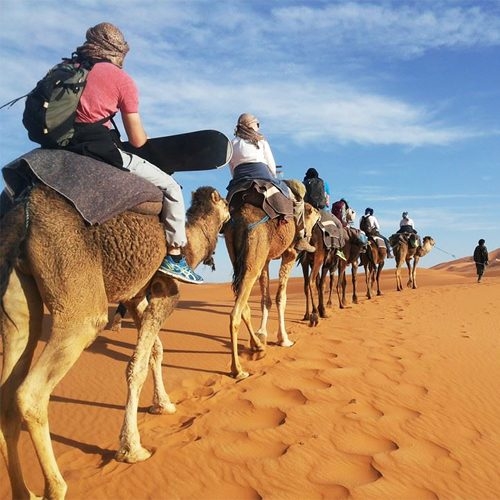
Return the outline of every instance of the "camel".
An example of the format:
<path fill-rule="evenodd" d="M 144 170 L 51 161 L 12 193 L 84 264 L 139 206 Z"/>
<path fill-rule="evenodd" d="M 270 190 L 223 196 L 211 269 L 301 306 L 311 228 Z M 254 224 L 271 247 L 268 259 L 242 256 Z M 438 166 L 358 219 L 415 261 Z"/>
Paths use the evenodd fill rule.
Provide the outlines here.
<path fill-rule="evenodd" d="M 360 262 L 364 267 L 367 292 L 367 298 L 371 299 L 373 294 L 372 291 L 373 285 L 376 281 L 377 289 L 377 296 L 381 296 L 382 294 L 380 286 L 380 276 L 385 264 L 385 260 L 387 257 L 387 250 L 385 246 L 379 247 L 376 242 L 370 238 L 365 253 L 360 253 Z"/>
<path fill-rule="evenodd" d="M 142 446 L 137 423 L 137 415 L 139 396 L 150 365 L 154 380 L 153 413 L 174 413 L 175 408 L 164 388 L 161 371 L 163 349 L 158 333 L 166 318 L 171 314 L 179 299 L 179 287 L 175 280 L 157 272 L 166 250 L 164 229 L 156 213 L 148 215 L 127 211 L 98 226 L 87 226 L 71 204 L 46 186 L 35 186 L 24 203 L 19 203 L 0 219 L 1 229 L 0 291 L 1 295 L 0 324 L 4 350 L 0 389 L 0 448 L 6 463 L 14 498 L 34 498 L 24 481 L 17 448 L 22 422 L 29 433 L 44 476 L 44 498 L 59 499 L 66 497 L 67 485 L 59 470 L 51 442 L 48 415 L 49 399 L 54 388 L 108 322 L 108 303 L 122 301 L 126 305 L 138 327 L 137 344 L 126 370 L 128 390 L 125 412 L 116 459 L 128 463 L 146 460 L 152 452 Z M 186 228 L 189 244 L 186 250 L 186 258 L 192 267 L 211 257 L 216 245 L 218 234 L 229 215 L 227 203 L 214 188 L 202 187 L 192 194 L 192 207 L 188 210 Z M 52 325 L 43 350 L 38 359 L 32 363 L 35 347 L 40 339 L 44 304 L 52 316 Z M 144 300 L 147 291 L 149 301 Z"/>
<path fill-rule="evenodd" d="M 306 301 L 306 308 L 303 319 L 305 321 L 309 321 L 310 328 L 319 324 L 319 318 L 327 318 L 328 316 L 324 303 L 324 284 L 327 274 L 338 258 L 336 254 L 336 250 L 327 248 L 324 241 L 323 233 L 318 223 L 313 228 L 310 243 L 317 249 L 312 253 L 301 252 L 298 258 L 302 268 L 304 283 L 304 293 Z M 314 292 L 314 291 L 316 291 L 316 298 Z"/>
<path fill-rule="evenodd" d="M 233 267 L 233 276 L 232 287 L 235 294 L 235 302 L 230 315 L 231 357 L 231 375 L 238 380 L 249 377 L 249 372 L 243 370 L 238 353 L 238 334 L 242 319 L 250 335 L 250 348 L 259 357 L 264 357 L 267 340 L 267 321 L 272 303 L 269 288 L 269 265 L 271 260 L 280 259 L 279 280 L 276 296 L 276 302 L 278 313 L 278 327 L 277 338 L 279 346 L 288 347 L 293 345 L 286 330 L 285 317 L 287 283 L 297 255 L 294 245 L 296 226 L 293 222 L 284 223 L 279 218 L 269 219 L 261 208 L 245 203 L 231 213 L 231 219 L 224 229 L 225 242 Z M 261 321 L 259 329 L 255 333 L 251 321 L 251 312 L 248 300 L 253 287 L 258 278 L 261 294 Z M 306 234 L 310 234 L 313 226 L 319 218 L 319 211 L 305 202 L 305 212 Z M 302 199 L 305 192 L 304 186 L 296 181 L 286 181 L 294 192 Z"/>
<path fill-rule="evenodd" d="M 425 236 L 421 245 L 415 247 L 408 244 L 408 239 L 397 235 L 398 237 L 396 243 L 392 244 L 393 240 L 391 236 L 391 243 L 396 261 L 396 277 L 397 291 L 402 291 L 403 289 L 401 278 L 401 268 L 404 262 L 407 264 L 409 277 L 407 284 L 407 286 L 415 289 L 417 288 L 416 277 L 416 268 L 420 258 L 426 255 L 431 251 L 435 244 L 434 239 L 430 236 Z"/>
<path fill-rule="evenodd" d="M 320 318 L 328 318 L 324 302 L 324 285 L 326 277 L 330 272 L 330 285 L 327 306 L 332 306 L 332 296 L 335 271 L 338 269 L 339 277 L 337 284 L 337 293 L 339 304 L 339 308 L 343 309 L 346 305 L 346 269 L 348 265 L 352 265 L 353 303 L 358 303 L 356 288 L 358 260 L 363 245 L 359 242 L 356 232 L 349 227 L 345 228 L 345 243 L 341 250 L 346 257 L 345 261 L 339 258 L 335 249 L 328 249 L 325 245 L 321 228 L 316 224 L 313 229 L 311 240 L 311 244 L 317 248 L 313 254 L 302 254 L 300 258 L 304 279 L 304 292 L 306 299 L 306 309 L 303 320 L 309 320 L 309 326 L 317 326 Z"/>
<path fill-rule="evenodd" d="M 350 227 L 346 228 L 348 237 L 342 250 L 347 260 L 338 259 L 337 264 L 338 270 L 337 293 L 340 309 L 344 309 L 347 305 L 346 294 L 347 279 L 346 274 L 347 267 L 351 265 L 351 275 L 353 291 L 352 294 L 352 302 L 358 305 L 357 288 L 357 272 L 359 264 L 359 259 L 363 246 L 359 239 L 356 231 Z M 327 304 L 332 305 L 332 299 L 331 301 L 335 268 L 331 268 L 330 279 L 329 296 Z"/>

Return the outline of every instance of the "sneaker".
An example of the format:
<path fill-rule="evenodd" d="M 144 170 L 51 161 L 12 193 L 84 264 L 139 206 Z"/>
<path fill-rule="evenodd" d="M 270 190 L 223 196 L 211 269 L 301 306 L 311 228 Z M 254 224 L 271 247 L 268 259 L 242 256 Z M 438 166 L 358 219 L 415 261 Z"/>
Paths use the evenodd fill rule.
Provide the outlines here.
<path fill-rule="evenodd" d="M 194 272 L 188 265 L 184 257 L 183 256 L 179 262 L 175 262 L 169 254 L 164 259 L 158 271 L 163 273 L 171 277 L 187 283 L 197 284 L 201 284 L 204 282 L 203 278 Z"/>
<path fill-rule="evenodd" d="M 338 249 L 336 251 L 336 255 L 341 259 L 345 261 L 347 260 L 342 250 Z"/>
<path fill-rule="evenodd" d="M 311 253 L 315 252 L 316 248 L 308 243 L 308 242 L 305 238 L 301 238 L 297 240 L 294 248 L 299 252 L 304 251 Z"/>

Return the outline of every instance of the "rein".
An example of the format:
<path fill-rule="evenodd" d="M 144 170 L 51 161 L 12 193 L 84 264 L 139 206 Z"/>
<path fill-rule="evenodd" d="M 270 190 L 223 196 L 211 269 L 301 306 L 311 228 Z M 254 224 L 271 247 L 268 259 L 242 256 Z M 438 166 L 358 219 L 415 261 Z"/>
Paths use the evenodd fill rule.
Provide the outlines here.
<path fill-rule="evenodd" d="M 267 215 L 265 215 L 262 219 L 256 222 L 252 223 L 247 226 L 248 230 L 251 231 L 256 227 L 261 224 L 266 222 L 270 220 L 270 217 Z"/>

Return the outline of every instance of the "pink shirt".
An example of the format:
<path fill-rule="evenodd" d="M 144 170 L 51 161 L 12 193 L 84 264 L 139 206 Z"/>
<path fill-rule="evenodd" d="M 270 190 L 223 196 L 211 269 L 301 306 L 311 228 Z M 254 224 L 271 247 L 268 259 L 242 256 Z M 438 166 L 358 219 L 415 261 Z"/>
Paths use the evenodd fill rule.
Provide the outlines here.
<path fill-rule="evenodd" d="M 76 122 L 85 123 L 92 123 L 118 112 L 131 113 L 137 113 L 139 108 L 138 90 L 133 80 L 124 70 L 109 62 L 101 62 L 95 64 L 88 76 L 86 86 L 83 92 L 77 109 Z M 110 127 L 112 123 L 108 122 L 104 125 Z"/>

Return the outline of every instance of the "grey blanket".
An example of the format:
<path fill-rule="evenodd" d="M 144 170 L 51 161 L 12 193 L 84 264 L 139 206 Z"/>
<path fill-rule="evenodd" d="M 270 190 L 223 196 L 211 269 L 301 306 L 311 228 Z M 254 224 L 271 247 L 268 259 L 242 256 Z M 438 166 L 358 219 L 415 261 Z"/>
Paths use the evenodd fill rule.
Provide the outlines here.
<path fill-rule="evenodd" d="M 163 196 L 161 191 L 151 183 L 129 172 L 85 156 L 62 150 L 53 150 L 37 148 L 6 165 L 2 170 L 6 185 L 14 196 L 18 195 L 32 182 L 33 177 L 38 181 L 50 187 L 70 201 L 85 220 L 90 224 L 100 224 L 127 210 L 132 208 L 144 202 L 161 202 Z"/>

